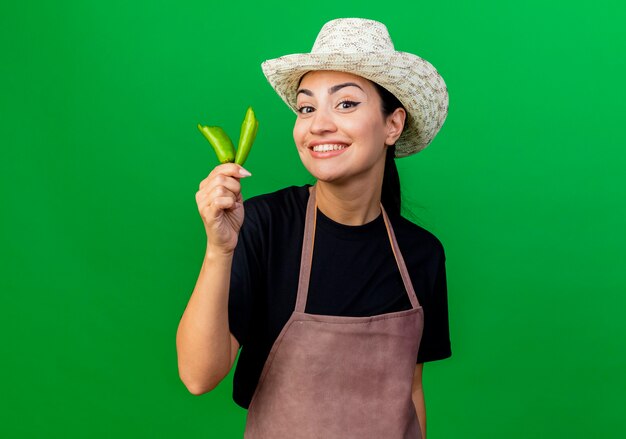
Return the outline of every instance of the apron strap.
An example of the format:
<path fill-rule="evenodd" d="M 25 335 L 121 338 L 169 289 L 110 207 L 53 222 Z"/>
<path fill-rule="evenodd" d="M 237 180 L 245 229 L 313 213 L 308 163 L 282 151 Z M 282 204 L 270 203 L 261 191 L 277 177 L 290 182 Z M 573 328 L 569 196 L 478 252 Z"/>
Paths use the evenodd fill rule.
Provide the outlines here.
<path fill-rule="evenodd" d="M 299 280 L 295 311 L 304 313 L 307 300 L 309 283 L 316 226 L 317 211 L 317 207 L 315 186 L 312 186 L 307 205 L 300 267 Z M 393 229 L 384 208 L 381 202 L 381 208 L 383 217 L 394 256 L 403 282 L 413 308 L 419 307 L 420 305 L 416 295 L 405 263 L 397 243 Z"/>
<path fill-rule="evenodd" d="M 310 274 L 312 263 L 312 255 L 316 225 L 316 211 L 317 207 L 316 198 L 315 186 L 312 186 L 310 193 L 306 211 L 305 223 L 301 258 L 299 280 L 295 311 L 304 313 L 307 300 Z"/>
<path fill-rule="evenodd" d="M 391 244 L 393 253 L 397 263 L 405 288 L 408 293 L 413 309 L 419 307 L 420 305 L 413 287 L 404 259 L 400 250 L 392 227 L 382 203 L 381 204 L 381 209 Z"/>

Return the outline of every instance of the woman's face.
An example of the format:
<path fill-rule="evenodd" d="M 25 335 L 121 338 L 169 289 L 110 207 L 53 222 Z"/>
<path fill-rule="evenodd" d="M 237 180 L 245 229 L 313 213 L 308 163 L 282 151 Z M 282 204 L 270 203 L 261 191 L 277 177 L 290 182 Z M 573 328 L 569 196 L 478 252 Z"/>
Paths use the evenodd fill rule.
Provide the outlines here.
<path fill-rule="evenodd" d="M 314 71 L 306 74 L 303 78 L 298 89 L 297 98 L 298 113 L 293 132 L 295 142 L 301 159 L 304 165 L 313 176 L 322 181 L 341 183 L 354 179 L 373 184 L 382 180 L 385 155 L 385 144 L 394 144 L 402 131 L 402 124 L 393 123 L 392 117 L 384 118 L 381 109 L 381 99 L 374 85 L 368 80 L 349 73 L 330 71 Z"/>

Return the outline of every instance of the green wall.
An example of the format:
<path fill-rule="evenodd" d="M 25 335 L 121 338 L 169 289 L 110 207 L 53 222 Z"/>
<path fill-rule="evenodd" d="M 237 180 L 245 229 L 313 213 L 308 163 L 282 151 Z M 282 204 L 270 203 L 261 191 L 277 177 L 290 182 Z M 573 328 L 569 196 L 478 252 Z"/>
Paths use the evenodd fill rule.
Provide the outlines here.
<path fill-rule="evenodd" d="M 211 394 L 191 396 L 177 375 L 175 333 L 201 264 L 206 238 L 194 199 L 198 184 L 217 163 L 212 151 L 195 127 L 198 122 L 222 125 L 236 138 L 246 106 L 253 105 L 262 126 L 247 166 L 254 176 L 244 182 L 244 197 L 310 181 L 295 152 L 291 132 L 294 116 L 265 81 L 259 64 L 266 59 L 309 50 L 322 24 L 330 18 L 356 16 L 385 21 L 397 48 L 425 57 L 442 73 L 450 93 L 450 113 L 441 131 L 427 150 L 398 162 L 406 197 L 418 222 L 439 237 L 446 248 L 453 358 L 424 366 L 430 438 L 625 438 L 623 422 L 626 360 L 626 236 L 624 103 L 626 67 L 623 2 L 551 1 L 415 2 L 318 1 L 314 2 L 106 1 L 4 2 L 0 8 L 1 63 L 0 140 L 2 363 L 0 434 L 4 437 L 188 437 L 241 438 L 247 413 L 231 401 L 232 374 Z"/>

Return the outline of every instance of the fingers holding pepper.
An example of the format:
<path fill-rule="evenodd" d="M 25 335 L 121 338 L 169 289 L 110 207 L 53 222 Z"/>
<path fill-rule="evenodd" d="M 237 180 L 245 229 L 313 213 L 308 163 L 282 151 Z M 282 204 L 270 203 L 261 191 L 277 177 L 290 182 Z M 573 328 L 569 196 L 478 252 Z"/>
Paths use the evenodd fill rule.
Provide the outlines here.
<path fill-rule="evenodd" d="M 243 222 L 244 213 L 240 179 L 251 175 L 241 166 L 231 163 L 216 166 L 206 179 L 201 181 L 196 196 L 198 209 L 204 223 L 208 241 L 212 247 L 222 252 L 233 252 L 236 244 L 239 230 Z"/>

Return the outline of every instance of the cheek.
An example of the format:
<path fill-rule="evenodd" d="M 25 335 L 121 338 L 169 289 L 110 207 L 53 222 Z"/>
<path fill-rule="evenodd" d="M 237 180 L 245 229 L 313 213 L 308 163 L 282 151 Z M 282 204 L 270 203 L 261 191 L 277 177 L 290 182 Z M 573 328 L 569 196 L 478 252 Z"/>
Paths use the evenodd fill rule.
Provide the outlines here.
<path fill-rule="evenodd" d="M 369 108 L 361 113 L 354 113 L 349 116 L 351 117 L 346 117 L 343 123 L 345 129 L 355 133 L 366 135 L 370 135 L 374 132 L 377 132 L 383 129 L 384 122 L 378 113 L 374 109 Z"/>
<path fill-rule="evenodd" d="M 293 133 L 293 137 L 295 142 L 297 146 L 301 146 L 304 140 L 304 134 L 306 131 L 306 127 L 305 129 L 304 125 L 300 119 L 296 119 L 296 121 L 294 124 Z"/>
<path fill-rule="evenodd" d="M 361 142 L 376 144 L 381 143 L 381 146 L 384 142 L 384 130 L 379 121 L 378 121 L 373 118 L 367 118 L 369 119 L 361 120 L 347 121 L 343 126 L 346 132 L 350 134 L 354 139 L 357 139 Z"/>

